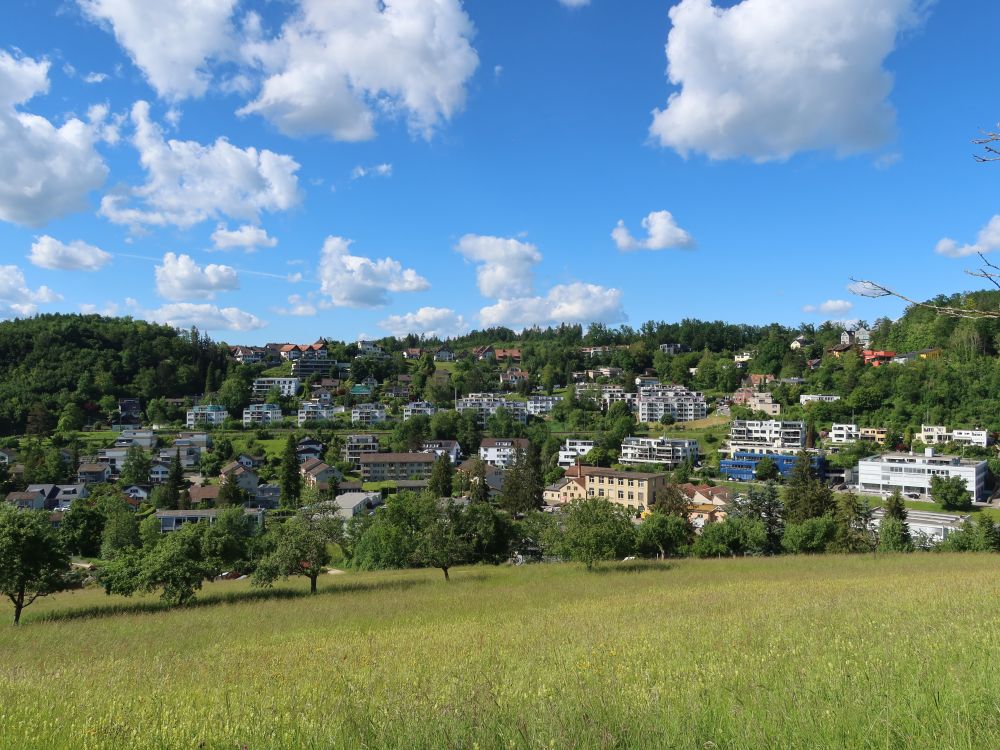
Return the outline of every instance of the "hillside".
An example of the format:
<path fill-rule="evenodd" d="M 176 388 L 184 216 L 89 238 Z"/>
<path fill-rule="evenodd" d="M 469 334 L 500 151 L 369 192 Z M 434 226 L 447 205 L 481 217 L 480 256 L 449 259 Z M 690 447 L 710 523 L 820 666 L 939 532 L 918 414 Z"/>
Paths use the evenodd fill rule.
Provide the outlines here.
<path fill-rule="evenodd" d="M 98 590 L 61 594 L 39 605 L 20 629 L 1 628 L 0 731 L 3 748 L 327 748 L 641 748 L 987 748 L 1000 744 L 992 666 L 1000 655 L 998 556 L 930 554 L 886 557 L 841 556 L 694 561 L 639 567 L 612 565 L 590 574 L 573 565 L 457 569 L 448 585 L 433 571 L 328 576 L 316 598 L 300 598 L 303 588 L 291 583 L 258 599 L 240 581 L 211 584 L 199 607 L 164 612 L 142 610 L 151 604 L 107 598 Z"/>

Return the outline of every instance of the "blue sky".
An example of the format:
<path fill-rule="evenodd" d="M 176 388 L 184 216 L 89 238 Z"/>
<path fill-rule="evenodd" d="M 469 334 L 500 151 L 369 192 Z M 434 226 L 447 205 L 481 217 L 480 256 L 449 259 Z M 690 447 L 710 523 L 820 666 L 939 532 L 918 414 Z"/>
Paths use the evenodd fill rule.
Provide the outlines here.
<path fill-rule="evenodd" d="M 851 295 L 849 277 L 876 278 L 918 298 L 978 287 L 963 271 L 978 264 L 975 252 L 1000 249 L 996 165 L 975 164 L 971 139 L 1000 119 L 994 76 L 983 62 L 1000 19 L 1000 6 L 991 2 L 928 3 L 917 0 L 681 0 L 506 0 L 337 0 L 189 0 L 177 4 L 114 0 L 9 0 L 0 30 L 0 316 L 92 310 L 200 327 L 229 342 L 299 341 L 412 332 L 447 335 L 488 324 L 627 323 L 694 317 L 756 323 L 897 316 L 899 304 Z"/>

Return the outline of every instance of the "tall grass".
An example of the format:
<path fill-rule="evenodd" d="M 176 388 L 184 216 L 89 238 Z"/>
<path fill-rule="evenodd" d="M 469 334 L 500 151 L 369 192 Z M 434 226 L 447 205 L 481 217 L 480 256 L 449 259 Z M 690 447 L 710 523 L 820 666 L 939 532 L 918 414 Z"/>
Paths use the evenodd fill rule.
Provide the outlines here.
<path fill-rule="evenodd" d="M 983 748 L 1000 746 L 1000 705 L 996 664 L 1000 655 L 999 558 L 977 554 L 680 561 L 667 565 L 611 566 L 594 575 L 569 565 L 460 569 L 447 585 L 436 570 L 329 576 L 317 597 L 298 596 L 306 582 L 291 582 L 270 596 L 253 593 L 242 581 L 209 585 L 198 607 L 160 612 L 150 598 L 131 603 L 91 591 L 64 594 L 35 605 L 24 626 L 0 630 L 0 748 L 592 748 Z"/>

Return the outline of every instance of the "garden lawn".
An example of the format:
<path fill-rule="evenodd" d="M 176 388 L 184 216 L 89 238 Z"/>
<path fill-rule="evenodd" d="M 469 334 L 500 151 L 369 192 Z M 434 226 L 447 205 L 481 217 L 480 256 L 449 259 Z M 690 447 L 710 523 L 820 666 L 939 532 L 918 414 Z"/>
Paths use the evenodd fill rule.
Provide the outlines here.
<path fill-rule="evenodd" d="M 984 748 L 1000 746 L 996 667 L 1000 653 L 1000 556 L 930 554 L 688 561 L 662 565 L 611 565 L 590 574 L 573 565 L 455 569 L 448 584 L 438 570 L 324 576 L 319 596 L 304 597 L 305 581 L 288 583 L 269 598 L 254 599 L 245 581 L 207 585 L 198 607 L 157 612 L 155 598 L 131 602 L 90 590 L 59 595 L 31 606 L 21 627 L 0 629 L 0 748 L 578 748 Z"/>

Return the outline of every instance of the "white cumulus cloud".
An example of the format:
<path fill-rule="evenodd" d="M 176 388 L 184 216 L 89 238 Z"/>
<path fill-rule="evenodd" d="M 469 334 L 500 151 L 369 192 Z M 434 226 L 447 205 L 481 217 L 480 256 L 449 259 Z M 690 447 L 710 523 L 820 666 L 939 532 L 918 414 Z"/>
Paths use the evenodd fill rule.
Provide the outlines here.
<path fill-rule="evenodd" d="M 40 267 L 57 270 L 73 270 L 96 271 L 106 265 L 112 258 L 111 254 L 97 247 L 78 240 L 68 243 L 64 243 L 48 235 L 42 235 L 32 244 L 29 259 L 32 264 Z"/>
<path fill-rule="evenodd" d="M 230 17 L 237 0 L 175 0 L 168 2 L 125 0 L 77 0 L 85 15 L 98 23 L 110 25 L 117 40 L 161 97 L 176 99 L 204 94 L 212 80 L 207 63 L 233 44 Z"/>
<path fill-rule="evenodd" d="M 98 138 L 94 127 L 76 118 L 70 118 L 58 128 L 45 117 L 21 111 L 18 107 L 37 95 L 47 93 L 49 62 L 25 57 L 16 57 L 0 50 L 0 220 L 28 226 L 40 226 L 53 219 L 85 208 L 88 193 L 102 185 L 109 170 L 93 146 Z"/>
<path fill-rule="evenodd" d="M 448 338 L 458 336 L 468 332 L 469 327 L 463 316 L 448 308 L 434 307 L 420 307 L 417 311 L 399 315 L 391 315 L 377 324 L 392 335 L 400 338 L 410 334 L 424 335 L 437 338 Z"/>
<path fill-rule="evenodd" d="M 270 237 L 264 228 L 246 224 L 240 226 L 236 229 L 231 230 L 221 222 L 211 236 L 215 249 L 220 250 L 241 249 L 248 253 L 251 253 L 262 247 L 272 248 L 276 246 L 278 242 L 276 238 Z"/>
<path fill-rule="evenodd" d="M 368 176 L 378 176 L 387 177 L 392 175 L 393 168 L 391 163 L 383 163 L 370 167 L 366 167 L 359 165 L 354 168 L 351 175 L 352 179 L 359 179 Z"/>
<path fill-rule="evenodd" d="M 371 0 L 300 0 L 299 7 L 273 40 L 259 37 L 259 21 L 248 25 L 248 38 L 243 47 L 244 56 L 262 69 L 266 77 L 256 98 L 240 110 L 240 114 L 260 114 L 288 135 L 326 134 L 341 141 L 361 141 L 374 137 L 376 114 L 405 114 L 412 131 L 428 138 L 440 123 L 464 108 L 467 84 L 478 64 L 478 57 L 470 42 L 474 29 L 459 0 L 395 0 L 389 4 Z"/>
<path fill-rule="evenodd" d="M 683 154 L 700 151 L 717 160 L 745 156 L 757 161 L 785 159 L 802 150 L 829 149 L 844 155 L 878 148 L 894 136 L 895 112 L 888 100 L 893 78 L 883 67 L 884 59 L 893 51 L 898 33 L 918 21 L 917 0 L 743 0 L 730 7 L 718 7 L 710 0 L 682 0 L 668 12 L 672 23 L 666 47 L 669 81 L 681 89 L 670 96 L 665 110 L 655 110 L 650 134 L 662 144 Z"/>
<path fill-rule="evenodd" d="M 229 266 L 214 264 L 200 266 L 189 256 L 185 254 L 177 255 L 169 251 L 163 257 L 162 264 L 155 267 L 156 286 L 158 294 L 168 300 L 212 299 L 217 291 L 239 290 L 239 282 L 236 270 Z"/>
<path fill-rule="evenodd" d="M 694 247 L 695 243 L 693 237 L 686 231 L 678 226 L 671 212 L 665 210 L 651 212 L 642 221 L 642 225 L 648 235 L 643 239 L 636 239 L 625 225 L 623 220 L 619 220 L 617 226 L 612 230 L 611 235 L 619 250 L 624 251 L 630 251 L 643 249 L 652 250 L 659 250 L 673 248 L 685 249 Z"/>
<path fill-rule="evenodd" d="M 147 182 L 123 193 L 105 195 L 101 203 L 101 213 L 114 222 L 138 227 L 144 225 L 189 227 L 207 219 L 225 217 L 256 221 L 262 211 L 280 211 L 289 209 L 298 203 L 301 198 L 296 173 L 300 165 L 290 156 L 250 147 L 241 150 L 222 137 L 209 146 L 193 141 L 165 140 L 161 128 L 150 119 L 148 102 L 138 101 L 132 108 L 131 117 L 135 130 L 133 142 L 140 155 L 140 161 L 147 174 Z M 129 206 L 133 198 L 139 207 Z"/>
<path fill-rule="evenodd" d="M 553 325 L 561 323 L 616 323 L 624 321 L 627 317 L 622 306 L 622 290 L 588 283 L 575 282 L 552 287 L 545 297 L 538 296 L 502 299 L 493 305 L 480 309 L 480 319 L 483 326 L 505 325 L 517 328 Z"/>
<path fill-rule="evenodd" d="M 38 305 L 59 301 L 63 297 L 46 286 L 42 286 L 35 290 L 30 289 L 20 268 L 14 265 L 0 265 L 0 316 L 16 315 L 25 316 L 34 314 L 37 310 Z"/>
<path fill-rule="evenodd" d="M 133 299 L 128 299 L 127 303 L 136 316 L 147 320 L 183 329 L 194 326 L 206 331 L 221 330 L 250 331 L 262 328 L 268 323 L 255 315 L 235 307 L 222 308 L 209 304 L 197 304 L 184 302 L 167 304 L 155 309 L 144 309 Z"/>
<path fill-rule="evenodd" d="M 422 291 L 429 288 L 429 282 L 414 270 L 405 268 L 397 261 L 391 258 L 373 259 L 350 254 L 351 240 L 330 235 L 325 241 L 321 253 L 318 273 L 322 293 L 328 297 L 331 305 L 339 307 L 375 307 L 387 304 L 389 292 L 409 292 Z"/>
<path fill-rule="evenodd" d="M 836 314 L 841 314 L 851 311 L 854 306 L 852 302 L 846 300 L 836 299 L 830 299 L 818 305 L 805 305 L 802 309 L 803 312 L 808 313 Z"/>
<path fill-rule="evenodd" d="M 935 247 L 936 252 L 947 257 L 959 258 L 980 253 L 989 253 L 1000 249 L 1000 215 L 994 215 L 987 224 L 979 232 L 975 243 L 962 245 L 950 238 L 942 238 Z"/>
<path fill-rule="evenodd" d="M 543 258 L 535 245 L 510 238 L 467 234 L 460 238 L 455 250 L 469 261 L 479 264 L 477 268 L 477 284 L 482 296 L 498 299 L 530 295 L 533 290 L 533 268 Z"/>
<path fill-rule="evenodd" d="M 288 297 L 288 308 L 275 308 L 274 311 L 281 315 L 298 316 L 307 317 L 316 315 L 317 311 L 317 307 L 312 300 L 311 295 L 305 296 L 294 294 Z"/>

